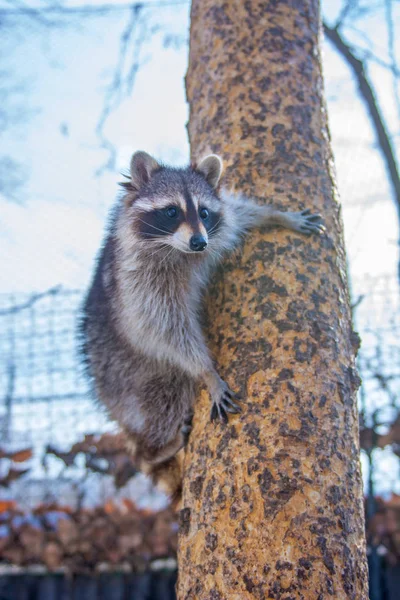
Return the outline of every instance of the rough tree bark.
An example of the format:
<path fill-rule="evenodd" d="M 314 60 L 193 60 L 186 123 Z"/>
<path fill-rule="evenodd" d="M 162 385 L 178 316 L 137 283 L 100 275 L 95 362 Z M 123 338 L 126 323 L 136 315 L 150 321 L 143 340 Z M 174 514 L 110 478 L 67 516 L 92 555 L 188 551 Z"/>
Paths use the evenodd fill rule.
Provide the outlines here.
<path fill-rule="evenodd" d="M 284 209 L 296 210 L 308 207 L 323 214 L 328 234 L 310 239 L 287 231 L 256 232 L 247 239 L 243 251 L 226 262 L 216 278 L 208 300 L 210 342 L 222 377 L 245 398 L 243 415 L 231 417 L 228 427 L 209 423 L 210 402 L 204 391 L 198 403 L 186 458 L 179 554 L 178 599 L 308 599 L 368 599 L 367 578 L 355 391 L 359 382 L 353 363 L 358 337 L 352 332 L 341 221 L 325 109 L 319 47 L 320 26 L 318 1 L 192 0 L 190 62 L 187 77 L 187 92 L 190 105 L 189 131 L 193 160 L 211 151 L 221 154 L 227 165 L 224 183 L 268 203 L 269 199 Z"/>

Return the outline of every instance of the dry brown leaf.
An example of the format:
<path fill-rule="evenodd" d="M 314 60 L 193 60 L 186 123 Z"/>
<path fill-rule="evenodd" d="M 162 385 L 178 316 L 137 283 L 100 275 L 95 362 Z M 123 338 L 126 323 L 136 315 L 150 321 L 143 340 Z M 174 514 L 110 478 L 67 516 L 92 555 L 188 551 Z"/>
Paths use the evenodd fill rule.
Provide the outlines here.
<path fill-rule="evenodd" d="M 22 547 L 15 544 L 12 544 L 3 551 L 2 557 L 10 563 L 16 565 L 20 565 L 24 564 L 24 553 Z"/>
<path fill-rule="evenodd" d="M 117 542 L 122 556 L 129 554 L 132 551 L 140 547 L 143 542 L 143 537 L 140 533 L 136 532 L 136 533 L 123 534 L 118 537 Z"/>
<path fill-rule="evenodd" d="M 0 478 L 0 486 L 7 487 L 14 481 L 18 479 L 28 472 L 29 472 L 29 469 L 18 469 L 10 468 L 6 476 L 2 478 Z"/>
<path fill-rule="evenodd" d="M 40 529 L 32 526 L 26 523 L 19 532 L 19 541 L 24 551 L 24 555 L 27 560 L 31 560 L 40 561 L 42 557 L 43 547 L 45 536 L 44 532 Z"/>
<path fill-rule="evenodd" d="M 74 542 L 79 539 L 79 530 L 77 524 L 71 519 L 62 519 L 58 522 L 57 531 L 58 535 L 62 545 L 66 548 Z"/>
<path fill-rule="evenodd" d="M 9 458 L 15 462 L 23 462 L 32 458 L 33 453 L 31 448 L 27 448 L 16 452 L 10 453 L 9 454 Z"/>
<path fill-rule="evenodd" d="M 54 541 L 50 541 L 45 544 L 42 557 L 43 561 L 47 567 L 50 571 L 54 570 L 58 568 L 62 565 L 63 553 L 61 545 Z"/>
<path fill-rule="evenodd" d="M 0 501 L 0 513 L 2 513 L 7 511 L 12 510 L 16 508 L 16 504 L 15 501 L 9 500 L 10 501 L 5 500 L 1 500 L 3 501 Z"/>

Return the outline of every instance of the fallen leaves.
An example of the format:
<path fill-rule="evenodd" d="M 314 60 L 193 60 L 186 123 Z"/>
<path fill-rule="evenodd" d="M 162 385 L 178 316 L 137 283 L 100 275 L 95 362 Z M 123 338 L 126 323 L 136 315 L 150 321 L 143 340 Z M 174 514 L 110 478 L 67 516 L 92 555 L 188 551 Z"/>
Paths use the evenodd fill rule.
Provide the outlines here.
<path fill-rule="evenodd" d="M 95 571 L 100 564 L 112 567 L 123 564 L 134 570 L 142 570 L 155 558 L 175 557 L 177 542 L 177 528 L 175 515 L 171 508 L 156 512 L 138 509 L 129 499 L 125 499 L 119 506 L 110 501 L 103 506 L 90 509 L 81 509 L 73 510 L 54 504 L 42 505 L 30 512 L 23 512 L 10 502 L 0 514 L 0 562 L 23 566 L 34 564 L 44 564 L 50 571 L 62 567 L 72 573 Z"/>
<path fill-rule="evenodd" d="M 28 448 L 22 450 L 11 452 L 6 451 L 0 447 L 0 459 L 7 459 L 9 463 L 5 470 L 5 475 L 0 476 L 0 486 L 5 487 L 9 487 L 12 482 L 15 481 L 24 475 L 29 471 L 29 468 L 15 468 L 12 463 L 20 463 L 24 462 L 28 460 L 32 457 L 32 450 Z"/>
<path fill-rule="evenodd" d="M 395 420 L 388 424 L 386 433 L 382 434 L 377 432 L 375 427 L 365 427 L 361 422 L 360 433 L 360 445 L 362 449 L 369 451 L 375 448 L 384 448 L 387 446 L 391 446 L 394 453 L 400 456 L 400 414 L 398 414 Z"/>
<path fill-rule="evenodd" d="M 394 494 L 387 500 L 378 497 L 375 499 L 376 507 L 376 512 L 369 520 L 367 531 L 367 542 L 382 549 L 387 561 L 392 565 L 399 564 L 400 560 L 400 495 Z"/>
<path fill-rule="evenodd" d="M 13 461 L 14 462 L 23 462 L 30 459 L 32 456 L 32 449 L 28 448 L 21 450 L 13 452 L 8 452 L 1 448 L 0 449 L 0 459 L 1 459 L 5 458 Z"/>

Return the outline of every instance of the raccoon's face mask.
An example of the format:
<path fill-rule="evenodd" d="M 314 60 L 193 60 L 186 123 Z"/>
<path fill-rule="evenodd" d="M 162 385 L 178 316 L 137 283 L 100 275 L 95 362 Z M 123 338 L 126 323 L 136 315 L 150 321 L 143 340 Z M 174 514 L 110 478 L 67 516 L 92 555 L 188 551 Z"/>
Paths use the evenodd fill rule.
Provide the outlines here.
<path fill-rule="evenodd" d="M 215 191 L 222 171 L 222 160 L 214 154 L 206 157 L 197 168 L 177 169 L 162 166 L 149 155 L 143 152 L 133 154 L 131 162 L 130 181 L 122 185 L 128 189 L 127 200 L 130 205 L 136 233 L 141 240 L 153 245 L 155 249 L 167 246 L 184 253 L 201 253 L 212 247 L 212 238 L 217 235 L 222 223 L 221 203 Z"/>

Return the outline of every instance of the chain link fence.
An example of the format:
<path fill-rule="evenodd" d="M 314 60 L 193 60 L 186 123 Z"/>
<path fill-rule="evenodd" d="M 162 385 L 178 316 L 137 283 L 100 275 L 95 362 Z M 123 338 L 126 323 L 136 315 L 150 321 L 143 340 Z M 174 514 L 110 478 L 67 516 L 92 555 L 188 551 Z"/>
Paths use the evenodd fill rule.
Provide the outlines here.
<path fill-rule="evenodd" d="M 38 480 L 51 479 L 58 473 L 51 463 L 44 464 L 43 457 L 47 445 L 66 449 L 89 433 L 100 433 L 116 430 L 116 426 L 108 420 L 107 416 L 91 397 L 79 356 L 77 329 L 79 310 L 84 297 L 82 291 L 68 289 L 58 286 L 42 293 L 34 294 L 0 294 L 0 438 L 10 451 L 28 446 L 33 449 L 29 478 Z M 384 276 L 373 278 L 364 278 L 353 282 L 353 307 L 355 326 L 361 337 L 362 343 L 359 355 L 359 367 L 363 381 L 360 397 L 362 426 L 376 428 L 383 433 L 395 418 L 399 408 L 400 378 L 400 303 L 398 281 L 393 277 Z M 380 492 L 398 491 L 399 479 L 398 461 L 388 449 L 382 448 L 376 455 L 375 483 Z"/>
<path fill-rule="evenodd" d="M 23 448 L 31 448 L 32 456 L 28 462 L 29 472 L 1 492 L 2 497 L 12 498 L 24 506 L 32 506 L 40 502 L 56 500 L 61 496 L 64 501 L 74 505 L 84 497 L 86 503 L 93 505 L 117 494 L 110 479 L 87 473 L 84 463 L 74 465 L 67 469 L 59 459 L 46 453 L 48 446 L 66 452 L 86 435 L 117 431 L 116 425 L 109 420 L 106 414 L 91 396 L 79 355 L 77 328 L 80 307 L 83 300 L 83 291 L 66 289 L 59 286 L 39 294 L 1 294 L 0 300 L 0 446 L 8 452 L 14 452 Z M 138 474 L 131 489 L 120 491 L 136 501 L 156 508 L 165 505 L 165 497 L 157 493 L 145 477 Z"/>

